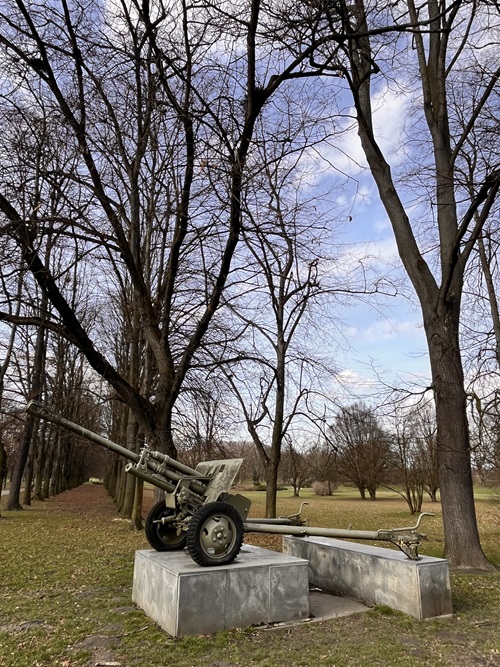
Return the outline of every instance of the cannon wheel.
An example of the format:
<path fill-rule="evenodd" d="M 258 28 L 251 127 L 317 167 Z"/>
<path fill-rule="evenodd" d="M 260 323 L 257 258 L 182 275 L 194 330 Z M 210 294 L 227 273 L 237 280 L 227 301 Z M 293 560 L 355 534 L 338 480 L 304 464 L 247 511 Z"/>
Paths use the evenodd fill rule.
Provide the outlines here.
<path fill-rule="evenodd" d="M 185 547 L 187 538 L 185 530 L 178 534 L 175 528 L 170 524 L 154 523 L 164 517 L 168 517 L 175 512 L 171 509 L 166 507 L 164 500 L 158 502 L 153 506 L 148 515 L 145 524 L 145 534 L 150 545 L 157 551 L 168 551 L 181 550 Z"/>
<path fill-rule="evenodd" d="M 215 566 L 229 564 L 234 560 L 240 551 L 244 536 L 244 531 L 242 519 L 236 509 L 225 502 L 218 501 L 209 503 L 201 507 L 191 518 L 187 532 L 187 550 L 192 559 L 201 566 Z"/>

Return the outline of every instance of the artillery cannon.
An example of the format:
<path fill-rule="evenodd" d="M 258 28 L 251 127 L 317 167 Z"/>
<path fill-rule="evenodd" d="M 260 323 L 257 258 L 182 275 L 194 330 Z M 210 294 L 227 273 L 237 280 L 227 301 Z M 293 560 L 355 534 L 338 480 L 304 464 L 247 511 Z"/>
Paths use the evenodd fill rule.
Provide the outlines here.
<path fill-rule="evenodd" d="M 245 534 L 250 532 L 365 540 L 386 541 L 394 544 L 413 560 L 418 560 L 418 545 L 427 537 L 418 531 L 422 517 L 432 513 L 422 513 L 414 526 L 366 531 L 347 529 L 308 527 L 302 517 L 303 502 L 298 514 L 274 519 L 248 518 L 251 500 L 239 494 L 228 493 L 244 460 L 239 458 L 201 462 L 193 469 L 160 452 L 152 450 L 147 444 L 137 454 L 49 410 L 44 405 L 32 400 L 26 408 L 30 414 L 61 426 L 127 459 L 126 472 L 164 491 L 164 499 L 154 505 L 146 518 L 145 533 L 150 545 L 157 551 L 172 551 L 186 549 L 193 560 L 201 566 L 214 566 L 228 564 L 234 561 L 240 551 Z"/>

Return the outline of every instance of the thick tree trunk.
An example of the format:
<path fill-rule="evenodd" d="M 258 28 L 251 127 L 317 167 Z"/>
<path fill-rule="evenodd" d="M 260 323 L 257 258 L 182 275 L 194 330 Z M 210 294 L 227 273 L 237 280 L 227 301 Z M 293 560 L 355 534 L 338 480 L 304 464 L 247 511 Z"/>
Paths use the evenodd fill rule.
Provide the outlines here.
<path fill-rule="evenodd" d="M 61 479 L 62 477 L 62 454 L 63 446 L 62 442 L 63 438 L 63 433 L 57 433 L 56 437 L 57 439 L 57 445 L 56 445 L 52 471 L 52 475 L 50 487 L 50 495 L 54 496 L 59 494 L 62 489 Z"/>
<path fill-rule="evenodd" d="M 142 517 L 143 495 L 143 481 L 136 478 L 135 481 L 135 488 L 134 503 L 132 511 L 130 526 L 131 530 L 135 530 L 140 531 L 143 527 Z"/>
<path fill-rule="evenodd" d="M 132 518 L 133 511 L 136 492 L 136 487 L 135 478 L 129 474 L 125 474 L 125 486 L 122 506 L 121 509 L 121 515 L 123 518 L 130 519 Z M 133 451 L 137 451 L 137 437 L 138 425 L 132 410 L 128 409 L 127 420 L 126 435 L 127 449 Z"/>
<path fill-rule="evenodd" d="M 451 313 L 442 313 L 441 317 L 427 318 L 425 325 L 429 348 L 431 368 L 436 405 L 438 466 L 445 536 L 445 555 L 452 567 L 459 568 L 493 569 L 483 553 L 480 543 L 475 512 L 471 466 L 469 433 L 466 412 L 466 399 L 462 363 L 458 343 L 457 329 L 453 324 Z"/>
<path fill-rule="evenodd" d="M 30 451 L 33 434 L 37 419 L 30 414 L 26 414 L 21 443 L 21 447 L 15 467 L 7 504 L 7 509 L 12 510 L 21 510 L 20 497 L 20 493 L 23 475 Z M 43 382 L 42 379 L 45 361 L 46 343 L 46 338 L 44 329 L 40 327 L 37 333 L 31 381 L 30 399 L 40 400 Z M 48 298 L 43 294 L 40 306 L 40 312 L 42 317 L 46 315 L 48 304 Z"/>
<path fill-rule="evenodd" d="M 6 506 L 8 510 L 23 510 L 20 501 L 20 495 L 23 477 L 24 472 L 30 449 L 32 436 L 34 428 L 35 418 L 31 415 L 27 413 L 25 420 L 21 442 L 21 448 L 15 465 L 10 487 L 8 500 Z"/>
<path fill-rule="evenodd" d="M 135 490 L 135 479 L 131 474 L 126 474 L 124 482 L 124 493 L 121 507 L 120 512 L 122 518 L 127 519 L 131 519 L 134 504 Z"/>
<path fill-rule="evenodd" d="M 37 453 L 34 468 L 35 481 L 34 484 L 33 495 L 36 499 L 41 501 L 44 500 L 43 490 L 44 474 L 46 466 L 47 451 L 46 450 L 46 422 L 44 422 L 41 427 L 41 433 L 38 442 Z"/>
<path fill-rule="evenodd" d="M 55 457 L 55 441 L 52 436 L 50 440 L 51 444 L 50 448 L 47 451 L 47 456 L 44 467 L 43 474 L 43 480 L 41 492 L 42 499 L 46 499 L 49 498 L 51 490 L 51 484 L 53 473 Z"/>
<path fill-rule="evenodd" d="M 125 492 L 127 479 L 128 475 L 124 471 L 122 464 L 119 469 L 118 476 L 118 482 L 116 496 L 116 503 L 118 512 L 121 514 L 124 504 Z"/>
<path fill-rule="evenodd" d="M 34 476 L 34 464 L 35 454 L 34 449 L 35 439 L 33 436 L 31 440 L 30 454 L 26 463 L 24 475 L 24 486 L 22 504 L 27 506 L 31 506 L 32 502 L 32 488 Z"/>
<path fill-rule="evenodd" d="M 7 472 L 7 454 L 5 448 L 3 444 L 1 433 L 0 434 L 0 492 L 3 488 Z"/>
<path fill-rule="evenodd" d="M 266 469 L 266 505 L 265 516 L 268 518 L 272 518 L 276 517 L 277 507 L 276 498 L 279 461 L 279 457 L 276 457 L 276 452 L 272 452 L 271 456 L 268 461 Z"/>

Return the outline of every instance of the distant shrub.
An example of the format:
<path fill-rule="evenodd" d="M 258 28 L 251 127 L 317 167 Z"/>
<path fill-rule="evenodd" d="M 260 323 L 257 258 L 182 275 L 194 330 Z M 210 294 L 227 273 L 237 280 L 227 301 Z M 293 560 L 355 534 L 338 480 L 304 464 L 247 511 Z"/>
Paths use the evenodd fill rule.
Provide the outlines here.
<path fill-rule="evenodd" d="M 315 494 L 321 496 L 329 496 L 333 494 L 333 492 L 337 490 L 337 484 L 330 482 L 331 483 L 320 481 L 314 481 L 312 484 L 312 488 Z"/>

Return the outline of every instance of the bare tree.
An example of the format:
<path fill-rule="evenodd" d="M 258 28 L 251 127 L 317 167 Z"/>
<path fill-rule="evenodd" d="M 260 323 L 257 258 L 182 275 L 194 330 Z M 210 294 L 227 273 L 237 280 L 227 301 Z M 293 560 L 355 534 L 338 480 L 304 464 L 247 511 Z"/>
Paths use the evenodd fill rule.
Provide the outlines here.
<path fill-rule="evenodd" d="M 200 377 L 198 387 L 191 383 L 190 389 L 181 396 L 177 406 L 175 421 L 176 425 L 176 443 L 180 459 L 189 466 L 195 468 L 200 461 L 228 458 L 229 454 L 228 447 L 228 436 L 231 423 L 234 419 L 234 408 L 230 414 L 224 394 L 224 382 L 222 377 L 219 382 L 216 378 Z"/>
<path fill-rule="evenodd" d="M 20 502 L 20 491 L 26 464 L 32 445 L 32 440 L 37 420 L 33 415 L 26 413 L 20 448 L 11 482 L 7 504 L 7 510 L 18 510 L 22 509 Z M 36 335 L 32 367 L 30 371 L 28 399 L 40 400 L 44 383 L 43 376 L 45 368 L 46 334 L 45 328 L 39 328 Z M 40 315 L 42 320 L 47 310 L 48 300 L 42 296 L 40 304 Z M 29 490 L 26 498 L 27 504 L 30 504 L 31 480 L 27 479 L 27 486 Z"/>
<path fill-rule="evenodd" d="M 313 481 L 313 488 L 317 494 L 320 491 L 319 495 L 332 495 L 334 490 L 336 490 L 339 480 L 339 475 L 337 467 L 337 459 L 335 450 L 332 448 L 327 439 L 323 438 L 310 447 L 307 454 L 310 467 L 310 476 Z"/>
<path fill-rule="evenodd" d="M 316 46 L 313 66 L 328 70 L 332 81 L 336 80 L 351 93 L 361 146 L 394 232 L 401 260 L 419 300 L 427 340 L 436 405 L 438 458 L 445 533 L 445 553 L 454 567 L 492 568 L 481 549 L 474 506 L 466 396 L 459 333 L 465 267 L 497 197 L 500 181 L 499 164 L 476 163 L 471 191 L 461 175 L 468 143 L 475 129 L 483 127 L 482 139 L 493 140 L 493 124 L 488 124 L 486 110 L 498 87 L 499 73 L 496 45 L 482 37 L 489 30 L 495 42 L 499 19 L 496 8 L 488 3 L 441 3 L 431 0 L 417 6 L 412 0 L 392 6 L 360 1 L 316 4 L 289 8 L 292 18 L 281 38 L 293 53 L 298 43 Z M 373 99 L 375 91 L 390 90 L 392 80 L 412 103 L 407 125 L 406 154 L 416 167 L 400 182 L 375 128 Z M 475 95 L 458 106 L 461 118 L 454 117 L 450 97 L 469 77 L 478 80 Z M 407 194 L 413 205 L 406 206 Z"/>
<path fill-rule="evenodd" d="M 116 396 L 132 410 L 142 432 L 157 448 L 176 454 L 171 424 L 174 407 L 189 372 L 197 364 L 203 342 L 221 307 L 221 300 L 241 237 L 243 210 L 242 194 L 257 121 L 281 84 L 301 75 L 310 53 L 307 49 L 291 61 L 279 61 L 269 76 L 272 54 L 260 38 L 268 21 L 258 0 L 253 0 L 232 13 L 211 3 L 193 6 L 183 2 L 167 6 L 136 2 L 115 4 L 109 11 L 98 2 L 37 6 L 18 0 L 3 3 L 0 42 L 6 73 L 1 104 L 14 118 L 29 113 L 53 124 L 51 132 L 73 157 L 74 164 L 54 167 L 46 162 L 47 194 L 58 190 L 65 207 L 52 222 L 59 243 L 68 238 L 79 238 L 85 255 L 79 259 L 93 265 L 98 284 L 114 283 L 116 290 L 127 289 L 137 313 L 151 371 L 148 382 L 138 389 L 116 364 L 98 326 L 87 327 L 65 293 L 60 275 L 44 265 L 40 253 L 45 241 L 46 209 L 21 206 L 17 189 L 4 182 L 0 196 L 0 208 L 6 222 L 3 230 L 18 244 L 25 262 L 53 307 L 50 325 L 79 348 L 92 368 L 111 384 Z M 42 324 L 33 314 L 31 323 Z"/>
<path fill-rule="evenodd" d="M 300 490 L 309 479 L 311 470 L 306 451 L 302 451 L 291 442 L 288 438 L 285 444 L 281 465 L 280 473 L 285 483 L 291 485 L 293 489 L 293 497 L 300 497 Z"/>
<path fill-rule="evenodd" d="M 8 336 L 5 342 L 5 347 L 2 351 L 2 360 L 0 364 L 0 416 L 5 408 L 3 401 L 4 395 L 5 380 L 10 364 L 15 342 L 17 329 L 17 325 L 12 324 L 8 331 Z M 7 473 L 7 453 L 4 441 L 4 428 L 0 425 L 0 492 L 3 488 Z M 10 305 L 13 309 L 14 314 L 18 316 L 20 311 L 22 282 L 22 273 L 19 272 L 17 280 L 17 291 L 15 303 Z M 5 286 L 6 276 L 2 276 L 2 280 Z"/>
<path fill-rule="evenodd" d="M 391 472 L 391 484 L 387 484 L 388 487 L 403 497 L 411 514 L 420 513 L 424 494 L 424 477 L 421 459 L 421 452 L 411 432 L 409 425 L 400 423 L 396 425 L 395 431 L 393 435 L 393 446 L 394 454 L 393 458 L 394 468 Z"/>
<path fill-rule="evenodd" d="M 465 208 L 460 206 L 457 169 L 464 146 L 498 80 L 499 71 L 490 71 L 484 79 L 480 97 L 467 109 L 468 119 L 463 130 L 453 125 L 448 102 L 448 90 L 455 83 L 457 70 L 472 53 L 468 46 L 474 46 L 461 29 L 464 19 L 472 27 L 487 16 L 473 6 L 465 8 L 462 3 L 446 5 L 430 0 L 420 9 L 410 0 L 405 5 L 406 16 L 414 26 L 412 37 L 415 48 L 425 122 L 433 158 L 433 198 L 439 248 L 439 269 L 433 273 L 433 267 L 424 257 L 408 212 L 374 132 L 371 94 L 374 76 L 379 66 L 372 42 L 366 35 L 371 16 L 361 0 L 357 0 L 349 23 L 356 37 L 349 50 L 349 76 L 358 122 L 359 136 L 369 165 L 393 228 L 402 261 L 419 298 L 428 345 L 436 407 L 440 486 L 444 518 L 446 555 L 454 566 L 490 568 L 480 546 L 475 514 L 470 461 L 470 447 L 466 411 L 466 396 L 459 341 L 460 309 L 465 267 L 495 200 L 500 183 L 500 172 L 497 167 L 475 173 L 474 194 Z M 418 26 L 422 18 L 427 24 Z"/>
<path fill-rule="evenodd" d="M 330 427 L 328 435 L 330 442 L 336 453 L 336 463 L 340 478 L 343 483 L 356 487 L 362 499 L 366 499 L 366 490 L 371 500 L 376 500 L 376 490 L 386 481 L 387 473 L 390 463 L 390 439 L 387 433 L 380 426 L 372 409 L 362 403 L 356 403 L 349 407 L 340 409 L 333 423 Z"/>
<path fill-rule="evenodd" d="M 312 336 L 314 315 L 326 291 L 319 276 L 319 265 L 322 259 L 321 239 L 326 239 L 326 224 L 311 204 L 297 193 L 297 181 L 301 178 L 300 159 L 304 154 L 304 143 L 293 135 L 302 133 L 308 120 L 298 107 L 296 116 L 284 122 L 288 141 L 266 141 L 260 131 L 260 142 L 252 158 L 257 172 L 250 182 L 245 195 L 245 222 L 242 233 L 248 260 L 247 265 L 235 273 L 236 299 L 230 289 L 226 294 L 226 304 L 233 316 L 235 338 L 223 360 L 227 378 L 240 405 L 246 426 L 264 466 L 266 483 L 266 516 L 276 516 L 276 494 L 282 444 L 293 437 L 293 430 L 298 422 L 321 423 L 320 415 L 315 414 L 313 396 L 320 383 L 325 364 L 319 364 L 315 358 Z"/>

